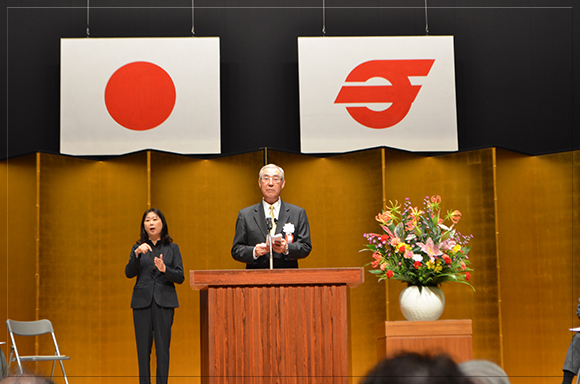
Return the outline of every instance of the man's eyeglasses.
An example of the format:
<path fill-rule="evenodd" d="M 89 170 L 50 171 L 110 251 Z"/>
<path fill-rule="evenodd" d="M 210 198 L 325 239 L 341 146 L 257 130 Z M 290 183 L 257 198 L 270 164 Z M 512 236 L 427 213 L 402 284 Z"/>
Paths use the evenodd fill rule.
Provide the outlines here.
<path fill-rule="evenodd" d="M 270 177 L 264 176 L 260 178 L 263 182 L 267 182 L 272 181 L 272 182 L 277 184 L 281 182 L 283 180 L 278 176 Z"/>

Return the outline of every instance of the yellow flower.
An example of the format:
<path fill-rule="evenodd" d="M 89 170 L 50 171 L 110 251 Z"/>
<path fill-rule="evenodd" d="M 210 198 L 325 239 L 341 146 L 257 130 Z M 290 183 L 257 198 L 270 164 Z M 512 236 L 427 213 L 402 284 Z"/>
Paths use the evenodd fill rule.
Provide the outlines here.
<path fill-rule="evenodd" d="M 434 271 L 437 273 L 441 271 L 443 267 L 442 266 L 440 260 L 437 260 L 436 267 L 435 265 Z"/>
<path fill-rule="evenodd" d="M 407 250 L 410 250 L 411 247 L 407 244 L 403 242 L 399 242 L 395 247 L 398 252 L 403 253 Z"/>
<path fill-rule="evenodd" d="M 437 262 L 429 261 L 425 264 L 427 265 L 428 269 L 432 269 L 436 273 L 440 272 L 442 269 L 441 263 L 440 260 L 435 261 Z"/>
<path fill-rule="evenodd" d="M 461 246 L 458 244 L 457 244 L 452 248 L 452 252 L 454 253 L 458 253 L 461 249 Z"/>

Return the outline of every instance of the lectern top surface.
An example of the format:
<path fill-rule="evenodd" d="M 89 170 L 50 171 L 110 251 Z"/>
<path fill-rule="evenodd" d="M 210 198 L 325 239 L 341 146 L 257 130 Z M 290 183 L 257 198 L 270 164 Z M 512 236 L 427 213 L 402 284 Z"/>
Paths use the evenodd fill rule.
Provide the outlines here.
<path fill-rule="evenodd" d="M 271 270 L 267 269 L 261 270 L 208 270 L 190 271 L 190 286 L 195 290 L 206 289 L 211 286 L 239 286 L 290 285 L 312 285 L 343 284 L 351 288 L 356 287 L 364 282 L 364 268 L 358 267 L 356 268 L 337 268 L 315 269 L 275 269 Z"/>

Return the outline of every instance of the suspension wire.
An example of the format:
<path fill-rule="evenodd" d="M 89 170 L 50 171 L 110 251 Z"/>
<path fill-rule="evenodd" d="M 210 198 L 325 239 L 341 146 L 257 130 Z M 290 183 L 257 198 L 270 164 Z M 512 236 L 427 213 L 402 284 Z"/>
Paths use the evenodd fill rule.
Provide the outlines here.
<path fill-rule="evenodd" d="M 195 36 L 194 21 L 194 0 L 192 0 L 191 11 L 191 24 L 192 22 L 191 30 L 192 36 Z"/>
<path fill-rule="evenodd" d="M 323 23 L 322 30 L 323 36 L 326 36 L 326 15 L 325 0 L 322 0 L 322 4 L 323 18 Z"/>
<path fill-rule="evenodd" d="M 425 28 L 426 34 L 428 37 L 429 33 L 428 14 L 427 10 L 428 12 L 427 0 L 425 0 Z"/>
<path fill-rule="evenodd" d="M 86 18 L 87 20 L 86 25 L 87 23 L 86 30 L 86 35 L 88 39 L 90 36 L 90 23 L 89 12 L 90 8 L 89 3 L 90 0 L 87 0 L 87 14 Z"/>

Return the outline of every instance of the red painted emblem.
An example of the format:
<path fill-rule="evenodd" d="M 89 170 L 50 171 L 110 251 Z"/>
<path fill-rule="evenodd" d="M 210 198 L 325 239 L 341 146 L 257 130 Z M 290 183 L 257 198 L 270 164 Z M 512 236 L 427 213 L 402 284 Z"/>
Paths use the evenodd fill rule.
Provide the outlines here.
<path fill-rule="evenodd" d="M 145 131 L 156 127 L 163 123 L 170 115 L 174 108 L 176 100 L 176 90 L 173 81 L 168 73 L 158 65 L 148 62 L 135 62 L 124 65 L 114 72 L 107 84 L 105 90 L 105 105 L 111 117 L 120 125 L 128 129 L 136 131 Z"/>
<path fill-rule="evenodd" d="M 346 82 L 365 82 L 372 78 L 384 78 L 392 85 L 343 85 L 334 103 L 339 104 L 346 104 L 393 103 L 383 111 L 374 111 L 364 106 L 349 106 L 345 108 L 354 120 L 367 127 L 377 129 L 389 128 L 403 120 L 408 113 L 421 87 L 420 85 L 412 85 L 409 80 L 409 76 L 427 76 L 435 60 L 426 59 L 418 60 L 376 60 L 365 62 L 354 68 L 346 78 Z"/>

